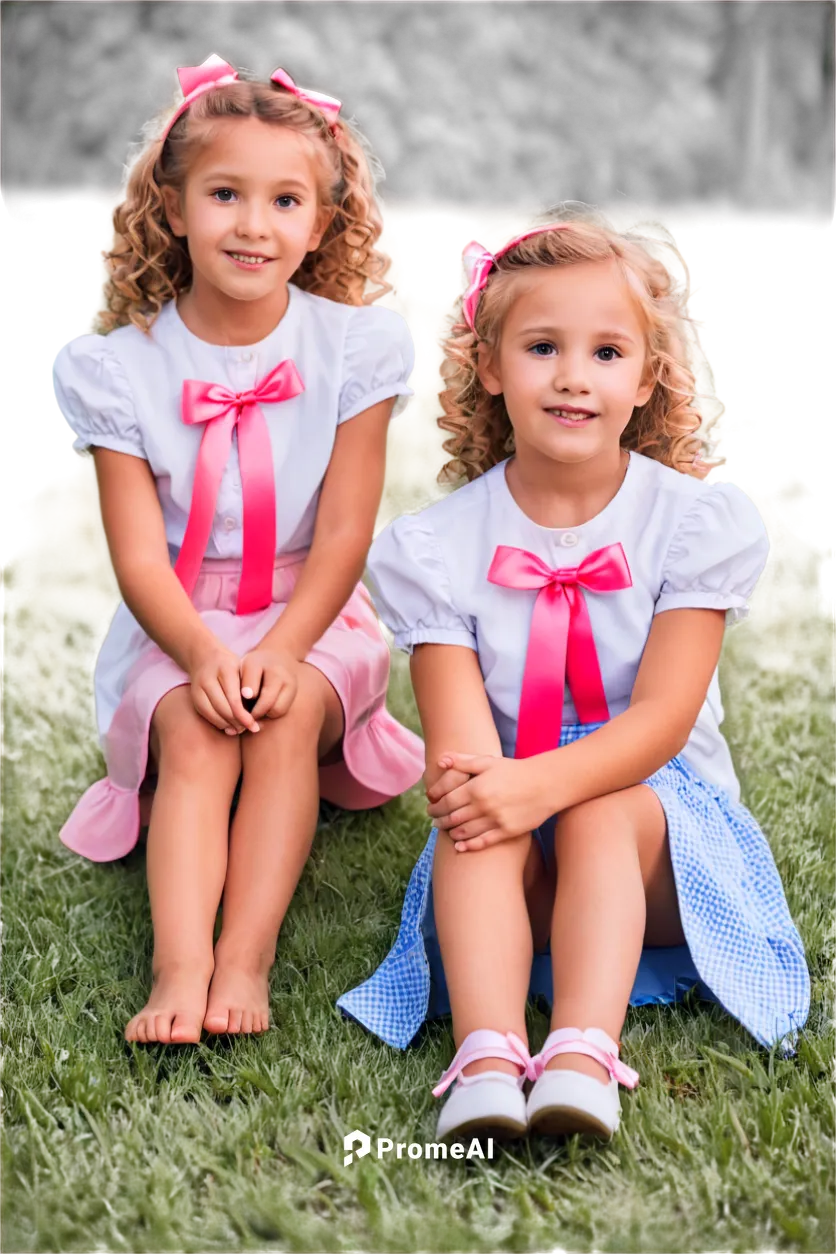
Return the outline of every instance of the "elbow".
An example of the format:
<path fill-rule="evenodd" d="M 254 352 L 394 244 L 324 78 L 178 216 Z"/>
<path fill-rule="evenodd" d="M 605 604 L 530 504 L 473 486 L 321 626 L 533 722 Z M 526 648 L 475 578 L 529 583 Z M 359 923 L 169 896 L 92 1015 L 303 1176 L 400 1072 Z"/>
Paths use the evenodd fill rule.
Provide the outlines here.
<path fill-rule="evenodd" d="M 658 758 L 658 766 L 663 765 L 682 752 L 687 743 L 697 717 L 689 711 L 672 711 L 669 705 L 655 701 L 637 702 L 637 705 L 644 707 L 644 714 L 653 733 L 652 739 L 657 751 L 653 754 L 654 761 Z"/>
<path fill-rule="evenodd" d="M 159 586 L 159 581 L 172 573 L 172 567 L 166 556 L 166 560 L 158 559 L 136 559 L 114 563 L 114 570 L 121 595 L 129 607 L 149 587 Z"/>
<path fill-rule="evenodd" d="M 695 722 L 695 717 L 677 718 L 669 718 L 665 731 L 665 749 L 668 755 L 665 761 L 668 761 L 682 752 L 687 744 Z"/>

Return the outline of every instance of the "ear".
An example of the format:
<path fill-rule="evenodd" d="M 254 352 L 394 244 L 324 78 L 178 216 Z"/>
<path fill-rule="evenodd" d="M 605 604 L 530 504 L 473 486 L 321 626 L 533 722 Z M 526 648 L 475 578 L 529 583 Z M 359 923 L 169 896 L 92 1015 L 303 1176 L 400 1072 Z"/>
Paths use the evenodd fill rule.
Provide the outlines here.
<path fill-rule="evenodd" d="M 177 237 L 185 237 L 187 233 L 182 211 L 181 193 L 179 189 L 166 184 L 160 190 L 168 224 L 173 234 Z"/>
<path fill-rule="evenodd" d="M 501 395 L 503 391 L 503 385 L 494 352 L 485 344 L 480 342 L 478 346 L 477 369 L 477 374 L 483 386 L 489 394 L 496 396 Z"/>
<path fill-rule="evenodd" d="M 310 252 L 318 248 L 324 235 L 331 223 L 336 213 L 336 207 L 331 205 L 319 207 L 307 246 L 306 251 Z"/>
<path fill-rule="evenodd" d="M 639 408 L 645 405 L 649 400 L 653 393 L 655 386 L 655 382 L 651 380 L 647 384 L 643 384 L 640 388 L 634 402 L 634 407 Z"/>
<path fill-rule="evenodd" d="M 646 362 L 641 382 L 634 401 L 634 407 L 639 408 L 645 405 L 649 400 L 652 395 L 656 385 L 656 379 L 654 378 L 650 363 Z"/>

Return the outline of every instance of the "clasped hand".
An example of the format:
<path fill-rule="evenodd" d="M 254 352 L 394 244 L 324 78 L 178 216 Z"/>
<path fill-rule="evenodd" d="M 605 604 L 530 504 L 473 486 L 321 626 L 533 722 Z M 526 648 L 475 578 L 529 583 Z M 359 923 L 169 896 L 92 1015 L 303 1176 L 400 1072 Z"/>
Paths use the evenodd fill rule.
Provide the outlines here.
<path fill-rule="evenodd" d="M 444 773 L 427 791 L 428 812 L 439 829 L 446 831 L 459 852 L 480 850 L 527 833 L 541 825 L 553 812 L 544 787 L 542 765 L 537 758 L 513 759 L 489 755 L 446 753 L 437 762 Z"/>
<path fill-rule="evenodd" d="M 288 712 L 296 695 L 298 662 L 292 655 L 281 650 L 258 647 L 240 658 L 233 652 L 219 644 L 200 656 L 190 671 L 191 697 L 197 712 L 215 727 L 232 735 L 245 731 L 258 732 L 260 718 L 278 719 Z M 246 709 L 244 703 L 257 695 L 252 711 Z"/>

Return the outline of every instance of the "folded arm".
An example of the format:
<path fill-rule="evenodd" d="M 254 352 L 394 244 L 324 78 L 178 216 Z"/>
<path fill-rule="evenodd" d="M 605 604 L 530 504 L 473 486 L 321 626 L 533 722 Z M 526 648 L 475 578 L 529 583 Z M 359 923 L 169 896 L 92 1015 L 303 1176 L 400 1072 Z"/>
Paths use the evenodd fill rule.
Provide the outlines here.
<path fill-rule="evenodd" d="M 538 826 L 552 814 L 593 798 L 635 785 L 656 771 L 684 748 L 705 699 L 721 650 L 725 614 L 720 610 L 684 609 L 660 612 L 651 627 L 628 709 L 594 732 L 566 746 L 527 759 L 498 761 L 491 757 L 471 758 L 452 753 L 443 758 L 449 768 L 473 773 L 473 780 L 447 793 L 429 811 L 463 848 L 479 849 Z"/>
<path fill-rule="evenodd" d="M 440 755 L 455 750 L 469 754 L 492 754 L 501 756 L 501 746 L 490 708 L 476 653 L 470 648 L 457 645 L 423 644 L 415 646 L 411 660 L 411 676 L 426 746 L 426 766 L 424 780 L 429 800 L 434 800 L 470 777 L 469 772 L 444 772 L 439 763 Z"/>

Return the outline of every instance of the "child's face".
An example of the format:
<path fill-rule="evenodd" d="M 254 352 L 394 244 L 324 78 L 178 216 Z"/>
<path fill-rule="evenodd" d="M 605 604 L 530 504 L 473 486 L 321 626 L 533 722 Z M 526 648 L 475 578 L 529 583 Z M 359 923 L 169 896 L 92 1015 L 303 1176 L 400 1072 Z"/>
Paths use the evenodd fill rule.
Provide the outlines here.
<path fill-rule="evenodd" d="M 250 118 L 226 119 L 213 123 L 213 139 L 191 164 L 182 192 L 170 187 L 162 188 L 168 221 L 175 235 L 187 238 L 197 287 L 202 281 L 232 300 L 255 301 L 274 295 L 292 276 L 308 251 L 317 246 L 332 214 L 319 203 L 316 160 L 309 141 L 295 131 Z"/>
<path fill-rule="evenodd" d="M 645 338 L 637 307 L 615 262 L 580 262 L 558 267 L 535 269 L 518 279 L 519 290 L 506 315 L 497 349 L 485 353 L 479 370 L 481 381 L 492 395 L 502 394 L 514 430 L 517 456 L 533 453 L 561 463 L 582 463 L 618 449 L 620 437 L 636 407 L 647 403 L 654 385 L 644 381 L 646 355 Z"/>

